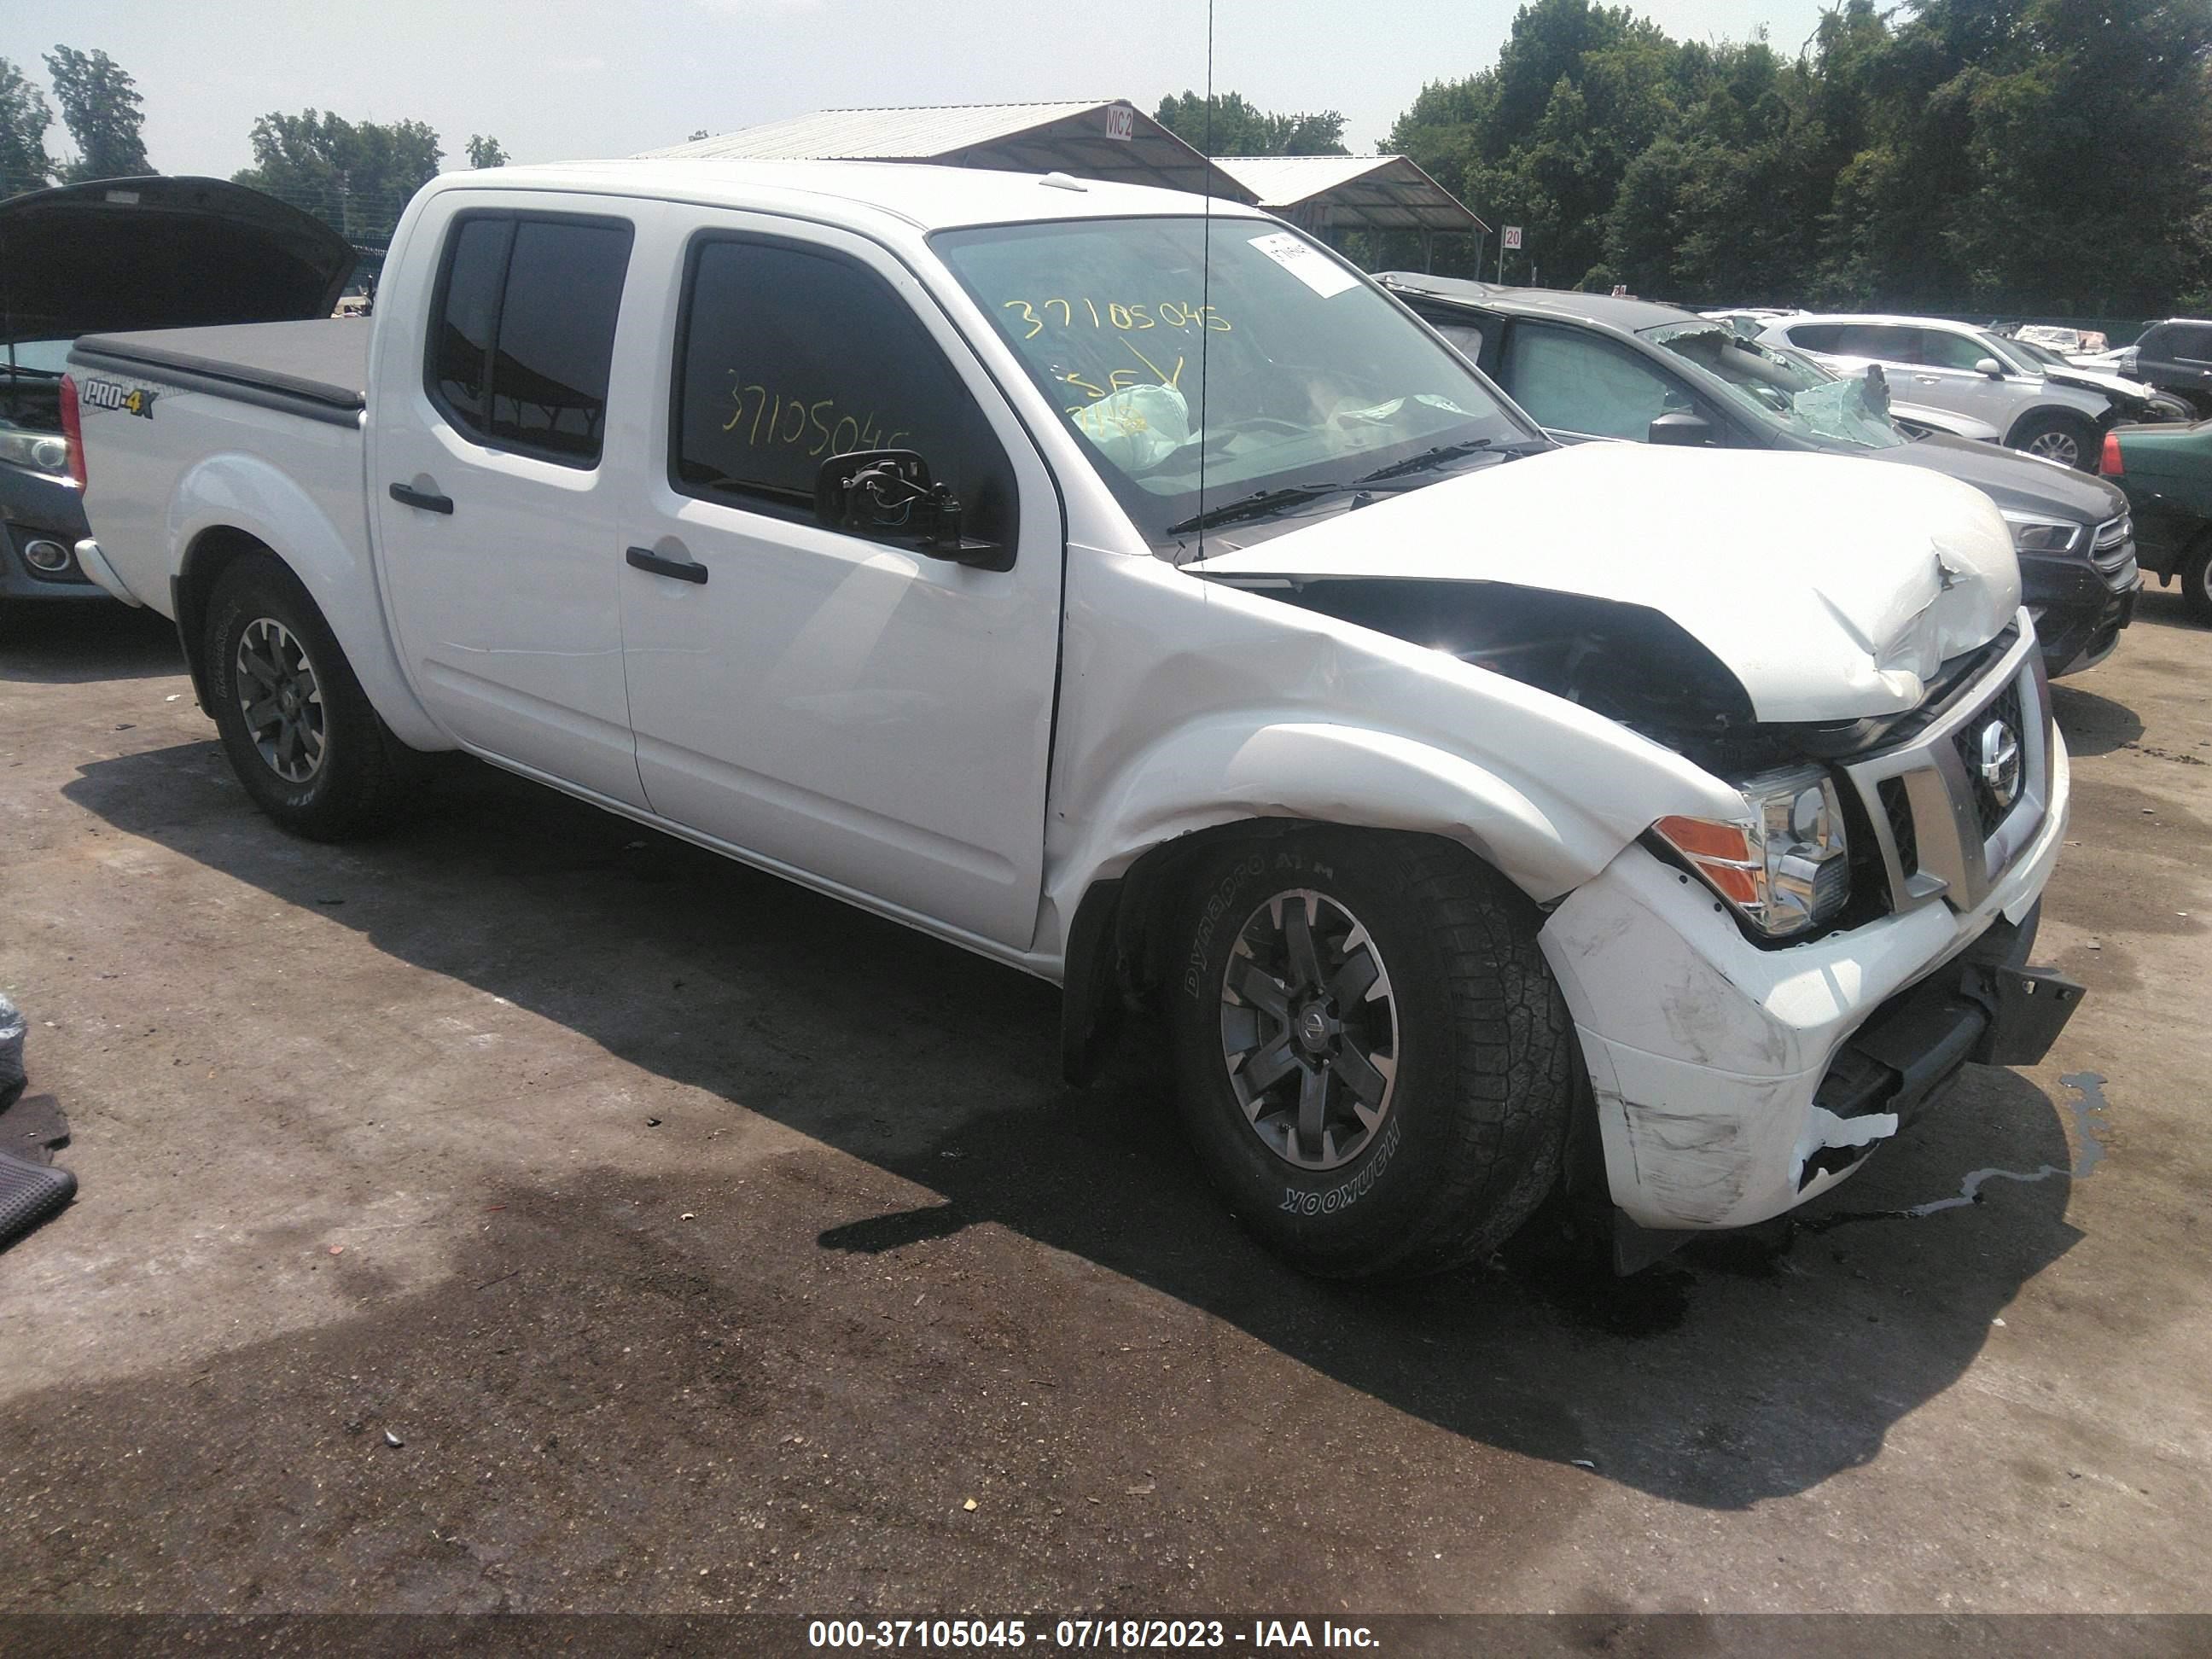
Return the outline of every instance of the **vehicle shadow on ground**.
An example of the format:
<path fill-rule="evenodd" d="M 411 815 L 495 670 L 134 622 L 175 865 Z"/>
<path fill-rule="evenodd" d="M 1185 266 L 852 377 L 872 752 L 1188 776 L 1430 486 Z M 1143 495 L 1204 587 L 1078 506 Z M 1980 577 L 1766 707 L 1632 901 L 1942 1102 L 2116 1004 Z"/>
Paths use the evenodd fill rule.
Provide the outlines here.
<path fill-rule="evenodd" d="M 994 1223 L 1203 1310 L 1336 1382 L 1456 1434 L 1533 1457 L 1592 1466 L 1600 1475 L 1680 1502 L 1730 1510 L 1805 1489 L 1876 1456 L 1889 1426 L 1958 1380 L 2017 1291 L 2080 1237 L 2065 1221 L 2073 1157 L 2054 1102 L 2018 1075 L 1976 1067 L 1937 1115 L 1818 1206 L 1781 1248 L 1711 1240 L 1627 1282 L 1532 1246 L 1482 1270 L 1385 1291 L 1318 1284 L 1286 1271 L 1243 1237 L 1202 1185 L 1180 1139 L 1152 1043 L 1139 1040 L 1108 1080 L 1084 1092 L 1060 1082 L 1056 993 L 1040 982 L 485 768 L 459 767 L 416 824 L 383 842 L 339 849 L 289 841 L 249 808 L 210 742 L 87 764 L 65 794 L 106 822 L 361 932 L 382 951 L 569 1026 L 628 1062 L 757 1113 L 939 1195 L 923 1205 L 827 1190 L 857 1177 L 814 1176 L 816 1197 L 778 1210 L 776 1245 L 829 1262 L 878 1261 Z M 1904 1218 L 1911 1206 L 1958 1195 L 1968 1172 L 1995 1167 L 2043 1177 L 1987 1182 L 1981 1203 Z M 1049 1306 L 1012 1311 L 1024 1342 L 1055 1342 Z M 736 1180 L 709 1160 L 687 1193 Z M 752 1266 L 686 1267 L 740 1282 Z M 765 1194 L 720 1194 L 763 1217 Z"/>
<path fill-rule="evenodd" d="M 2053 714 L 2070 755 L 2091 757 L 2111 753 L 2140 739 L 2145 729 L 2142 720 L 2130 707 L 2086 690 L 2063 682 L 2051 684 Z"/>
<path fill-rule="evenodd" d="M 127 607 L 118 602 L 0 604 L 0 683 L 68 684 L 143 678 L 183 673 L 185 666 L 174 624 L 152 611 Z"/>

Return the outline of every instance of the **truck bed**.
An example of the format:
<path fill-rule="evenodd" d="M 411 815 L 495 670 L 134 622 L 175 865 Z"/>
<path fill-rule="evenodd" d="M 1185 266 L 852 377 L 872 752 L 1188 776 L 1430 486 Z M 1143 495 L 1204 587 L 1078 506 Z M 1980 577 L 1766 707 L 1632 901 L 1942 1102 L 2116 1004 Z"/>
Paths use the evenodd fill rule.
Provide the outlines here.
<path fill-rule="evenodd" d="M 334 319 L 175 329 L 82 337 L 70 353 L 73 364 L 126 375 L 143 374 L 185 389 L 273 407 L 336 424 L 357 426 L 364 409 L 370 325 L 359 319 Z"/>

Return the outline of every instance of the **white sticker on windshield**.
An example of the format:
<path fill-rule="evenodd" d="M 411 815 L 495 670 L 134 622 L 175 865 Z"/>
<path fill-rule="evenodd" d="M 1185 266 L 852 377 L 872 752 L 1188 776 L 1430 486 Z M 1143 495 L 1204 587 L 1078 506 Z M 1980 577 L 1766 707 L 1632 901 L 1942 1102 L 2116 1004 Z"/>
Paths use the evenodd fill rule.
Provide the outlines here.
<path fill-rule="evenodd" d="M 1325 258 L 1310 244 L 1289 231 L 1250 239 L 1250 245 L 1279 264 L 1322 297 L 1328 297 L 1358 285 L 1355 275 Z"/>

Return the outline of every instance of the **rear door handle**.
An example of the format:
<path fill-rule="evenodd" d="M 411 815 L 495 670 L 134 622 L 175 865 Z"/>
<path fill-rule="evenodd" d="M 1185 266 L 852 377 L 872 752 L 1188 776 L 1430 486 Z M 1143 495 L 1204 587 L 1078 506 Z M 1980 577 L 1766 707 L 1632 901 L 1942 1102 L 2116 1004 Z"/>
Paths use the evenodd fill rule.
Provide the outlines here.
<path fill-rule="evenodd" d="M 418 490 L 399 483 L 392 483 L 388 488 L 388 495 L 397 502 L 422 510 L 449 516 L 453 511 L 453 503 L 450 497 L 442 495 Z"/>
<path fill-rule="evenodd" d="M 634 568 L 702 586 L 708 580 L 708 568 L 698 562 L 663 557 L 645 548 L 632 546 L 626 550 L 626 562 Z"/>

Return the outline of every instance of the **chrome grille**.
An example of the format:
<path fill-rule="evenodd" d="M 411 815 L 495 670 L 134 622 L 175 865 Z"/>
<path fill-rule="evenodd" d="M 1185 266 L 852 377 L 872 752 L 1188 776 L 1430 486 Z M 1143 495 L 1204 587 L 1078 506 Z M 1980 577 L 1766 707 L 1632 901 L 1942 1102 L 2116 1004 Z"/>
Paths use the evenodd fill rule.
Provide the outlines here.
<path fill-rule="evenodd" d="M 2092 562 L 2110 586 L 2124 588 L 2131 585 L 2135 578 L 2136 562 L 2130 515 L 2124 514 L 2098 526 L 2094 536 L 2090 555 Z"/>
<path fill-rule="evenodd" d="M 2025 749 L 2026 735 L 2018 685 L 2016 680 L 1954 733 L 1953 740 L 1971 784 L 1978 827 L 1984 841 L 1996 831 L 2020 799 L 2009 805 L 2000 800 L 1992 787 L 1981 775 L 1978 746 L 1980 732 L 1992 718 L 2004 723 Z"/>
<path fill-rule="evenodd" d="M 1962 694 L 1932 698 L 1923 714 L 1886 748 L 1839 762 L 1839 769 L 1859 796 L 1889 888 L 1891 907 L 1902 912 L 1942 896 L 1963 909 L 1978 904 L 2043 827 L 2055 783 L 2055 745 L 2041 654 L 2033 639 L 2014 638 Z M 2020 744 L 2019 793 L 2008 809 L 1980 777 L 1979 737 L 1994 717 L 2008 721 Z"/>

